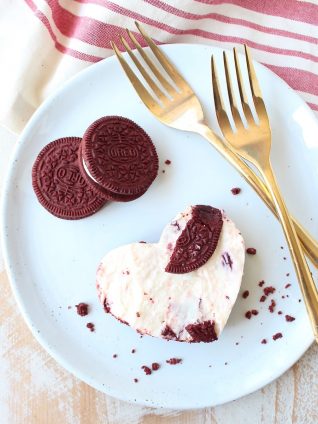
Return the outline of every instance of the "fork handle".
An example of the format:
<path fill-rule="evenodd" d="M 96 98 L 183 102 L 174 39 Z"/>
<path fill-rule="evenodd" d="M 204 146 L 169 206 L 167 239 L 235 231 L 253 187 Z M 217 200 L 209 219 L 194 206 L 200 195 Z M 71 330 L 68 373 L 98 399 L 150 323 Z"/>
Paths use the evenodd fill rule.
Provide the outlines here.
<path fill-rule="evenodd" d="M 267 187 L 264 183 L 248 166 L 229 146 L 224 144 L 220 137 L 219 137 L 205 124 L 198 125 L 198 127 L 196 132 L 203 136 L 204 138 L 222 154 L 224 158 L 234 166 L 252 187 L 276 217 L 279 218 L 277 211 Z M 318 269 L 318 244 L 304 228 L 293 218 L 292 219 L 293 223 L 298 236 L 302 244 L 306 254 L 314 266 Z"/>
<path fill-rule="evenodd" d="M 262 169 L 258 168 L 261 171 L 267 186 L 273 198 L 288 245 L 294 264 L 300 286 L 307 310 L 312 325 L 315 338 L 318 344 L 318 292 L 314 282 L 294 227 L 278 186 L 270 164 Z"/>

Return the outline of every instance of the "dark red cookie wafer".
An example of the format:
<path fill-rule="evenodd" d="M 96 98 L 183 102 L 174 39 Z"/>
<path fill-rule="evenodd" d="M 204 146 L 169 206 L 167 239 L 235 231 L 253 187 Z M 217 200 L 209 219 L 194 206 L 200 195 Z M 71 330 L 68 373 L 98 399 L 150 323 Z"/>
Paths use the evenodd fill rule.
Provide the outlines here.
<path fill-rule="evenodd" d="M 33 188 L 41 205 L 45 207 L 50 213 L 60 218 L 73 220 L 83 218 L 91 215 L 98 211 L 105 203 L 105 200 L 96 194 L 87 184 L 81 175 L 79 168 L 78 151 L 82 139 L 77 137 L 65 137 L 54 141 L 50 143 L 41 150 L 32 168 L 32 180 Z"/>
<path fill-rule="evenodd" d="M 188 222 L 186 226 L 177 240 L 169 262 L 165 270 L 166 272 L 179 274 L 191 272 L 205 264 L 213 254 L 217 246 L 223 224 L 222 214 L 220 210 L 210 206 L 198 205 L 192 209 L 192 217 Z"/>
<path fill-rule="evenodd" d="M 99 119 L 89 126 L 83 137 L 82 148 L 82 152 L 85 164 L 92 178 L 105 189 L 117 194 L 124 195 L 135 195 L 146 191 L 156 177 L 158 172 L 158 157 L 154 146 L 150 138 L 142 128 L 129 119 L 117 116 L 107 116 Z"/>
<path fill-rule="evenodd" d="M 82 176 L 86 182 L 95 193 L 106 200 L 111 201 L 125 202 L 132 201 L 138 198 L 144 194 L 146 190 L 136 195 L 123 195 L 111 192 L 111 191 L 106 189 L 91 178 L 91 177 L 86 171 L 83 164 L 82 149 L 80 145 L 78 155 L 79 153 L 79 168 Z"/>

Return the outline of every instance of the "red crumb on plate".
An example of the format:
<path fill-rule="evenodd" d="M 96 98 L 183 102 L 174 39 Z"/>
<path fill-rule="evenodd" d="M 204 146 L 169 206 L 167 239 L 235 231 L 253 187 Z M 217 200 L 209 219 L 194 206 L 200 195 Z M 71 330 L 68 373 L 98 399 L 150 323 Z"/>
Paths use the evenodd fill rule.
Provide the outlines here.
<path fill-rule="evenodd" d="M 263 286 L 265 283 L 265 281 L 263 280 L 258 283 L 259 287 L 263 287 Z"/>
<path fill-rule="evenodd" d="M 249 292 L 250 291 L 246 290 L 242 293 L 242 297 L 245 299 L 249 296 Z"/>
<path fill-rule="evenodd" d="M 113 354 L 113 358 L 117 358 L 119 356 L 117 354 Z"/>
<path fill-rule="evenodd" d="M 141 367 L 144 371 L 146 375 L 148 375 L 152 374 L 152 373 L 151 369 L 147 366 L 146 367 L 145 365 Z"/>
<path fill-rule="evenodd" d="M 287 322 L 291 322 L 295 320 L 295 318 L 289 315 L 285 315 L 285 318 Z"/>
<path fill-rule="evenodd" d="M 250 255 L 255 255 L 257 252 L 255 248 L 250 248 L 252 247 L 246 249 L 246 253 Z"/>
<path fill-rule="evenodd" d="M 279 332 L 279 333 L 274 334 L 272 337 L 275 342 L 276 340 L 283 337 L 282 333 Z"/>
<path fill-rule="evenodd" d="M 171 160 L 167 159 L 166 161 L 165 159 L 165 164 L 168 165 L 172 164 L 171 163 Z"/>
<path fill-rule="evenodd" d="M 245 315 L 245 316 L 247 319 L 251 319 L 252 315 L 256 316 L 256 314 L 257 316 L 259 312 L 255 309 L 253 309 L 251 310 L 246 312 Z"/>
<path fill-rule="evenodd" d="M 76 311 L 78 315 L 82 316 L 86 316 L 88 313 L 88 304 L 82 302 L 80 303 L 76 305 L 75 305 L 77 309 L 77 311 Z"/>
<path fill-rule="evenodd" d="M 260 302 L 265 302 L 265 301 L 267 297 L 264 295 L 262 295 L 260 299 Z"/>
<path fill-rule="evenodd" d="M 138 383 L 139 380 L 136 378 L 134 378 L 134 382 L 137 383 Z"/>
<path fill-rule="evenodd" d="M 132 349 L 131 352 L 133 355 L 136 351 L 136 349 Z"/>
<path fill-rule="evenodd" d="M 182 363 L 182 359 L 180 358 L 171 358 L 168 360 L 166 360 L 166 364 L 167 363 L 171 365 L 175 365 L 181 363 Z"/>
<path fill-rule="evenodd" d="M 157 371 L 160 367 L 160 364 L 158 363 L 152 363 L 152 367 L 151 367 L 153 371 Z"/>
<path fill-rule="evenodd" d="M 285 289 L 289 288 L 291 285 L 290 283 L 289 283 L 285 285 Z"/>
<path fill-rule="evenodd" d="M 86 327 L 92 332 L 96 331 L 95 330 L 95 325 L 92 323 L 90 322 L 86 324 Z"/>
<path fill-rule="evenodd" d="M 269 294 L 273 294 L 276 290 L 274 287 L 270 286 L 266 287 L 263 290 L 265 295 L 268 296 Z"/>
<path fill-rule="evenodd" d="M 237 187 L 235 187 L 231 189 L 232 194 L 234 195 L 238 195 L 241 191 L 241 189 Z"/>
<path fill-rule="evenodd" d="M 267 344 L 267 340 L 266 339 L 262 339 L 261 343 L 263 344 Z"/>
<path fill-rule="evenodd" d="M 271 303 L 268 309 L 269 309 L 270 312 L 273 313 L 275 309 L 276 305 L 275 299 L 274 301 L 272 298 Z"/>

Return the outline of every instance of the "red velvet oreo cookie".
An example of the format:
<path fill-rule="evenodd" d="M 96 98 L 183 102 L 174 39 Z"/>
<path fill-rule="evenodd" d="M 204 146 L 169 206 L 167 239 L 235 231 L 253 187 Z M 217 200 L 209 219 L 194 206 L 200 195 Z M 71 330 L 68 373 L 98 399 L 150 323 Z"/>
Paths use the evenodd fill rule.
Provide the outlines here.
<path fill-rule="evenodd" d="M 82 176 L 79 167 L 79 161 L 78 152 L 82 139 L 77 137 L 65 137 L 54 141 L 45 146 L 39 154 L 32 168 L 32 180 L 33 188 L 40 203 L 44 207 L 52 214 L 60 218 L 73 220 L 87 217 L 95 213 L 105 204 L 105 200 L 98 195 L 86 182 Z"/>
<path fill-rule="evenodd" d="M 210 206 L 198 205 L 192 208 L 192 217 L 187 223 L 181 234 L 177 240 L 168 264 L 165 269 L 166 272 L 179 274 L 191 272 L 203 266 L 210 258 L 214 252 L 217 246 L 223 225 L 222 214 L 220 210 Z"/>
<path fill-rule="evenodd" d="M 87 168 L 86 169 L 83 162 L 82 151 L 81 145 L 78 152 L 79 158 L 79 167 L 81 174 L 86 182 L 96 194 L 107 201 L 127 202 L 132 201 L 138 198 L 145 193 L 146 190 L 136 195 L 126 195 L 118 194 L 106 189 L 95 181 L 93 179 L 89 174 Z"/>
<path fill-rule="evenodd" d="M 128 196 L 140 195 L 146 191 L 156 177 L 158 172 L 158 157 L 154 146 L 150 138 L 144 130 L 132 121 L 126 118 L 115 116 L 107 116 L 99 119 L 89 126 L 83 137 L 82 146 L 82 153 L 85 165 L 92 179 L 106 190 L 119 195 Z"/>

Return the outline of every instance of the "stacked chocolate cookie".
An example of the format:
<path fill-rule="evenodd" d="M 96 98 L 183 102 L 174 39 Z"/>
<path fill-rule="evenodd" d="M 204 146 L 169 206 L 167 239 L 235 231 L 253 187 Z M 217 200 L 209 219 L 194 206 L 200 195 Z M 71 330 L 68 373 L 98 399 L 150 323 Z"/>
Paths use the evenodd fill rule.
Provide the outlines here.
<path fill-rule="evenodd" d="M 99 119 L 91 124 L 85 132 L 82 139 L 77 137 L 68 137 L 55 140 L 42 149 L 33 165 L 32 174 L 32 182 L 34 190 L 40 203 L 51 213 L 59 218 L 70 219 L 78 219 L 86 217 L 96 212 L 108 201 L 114 201 L 125 202 L 134 200 L 143 195 L 157 176 L 158 170 L 158 157 L 155 147 L 147 133 L 134 122 L 126 118 L 115 116 L 108 116 Z"/>

